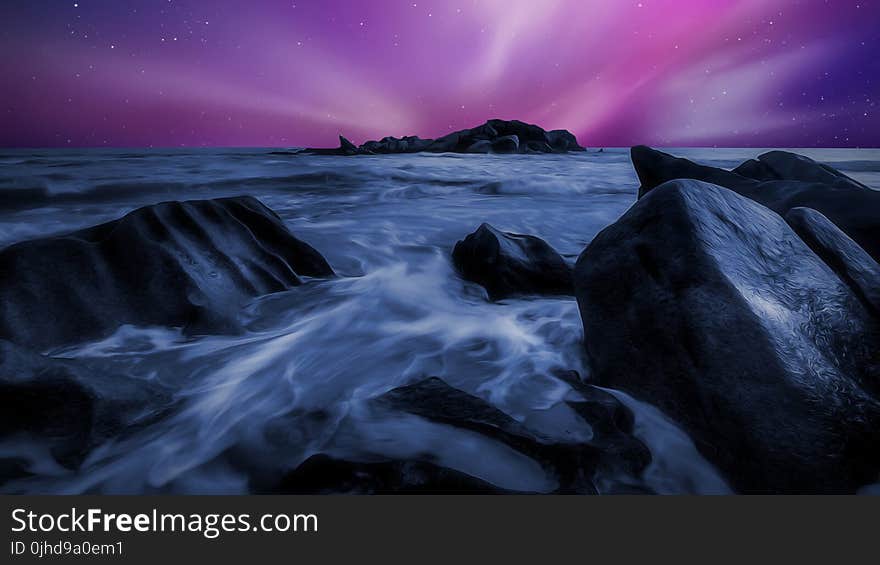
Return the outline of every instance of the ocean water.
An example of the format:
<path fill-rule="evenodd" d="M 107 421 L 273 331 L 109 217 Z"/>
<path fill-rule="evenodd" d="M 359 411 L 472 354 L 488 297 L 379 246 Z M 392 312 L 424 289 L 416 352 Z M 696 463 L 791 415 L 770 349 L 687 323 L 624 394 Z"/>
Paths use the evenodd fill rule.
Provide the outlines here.
<path fill-rule="evenodd" d="M 542 435 L 562 441 L 588 439 L 593 431 L 564 404 L 577 394 L 553 374 L 571 369 L 591 378 L 583 353 L 583 330 L 574 298 L 518 298 L 489 303 L 482 288 L 459 278 L 449 258 L 454 244 L 485 221 L 501 229 L 541 236 L 572 262 L 593 237 L 634 203 L 638 184 L 626 150 L 535 156 L 424 154 L 348 158 L 273 154 L 269 149 L 213 150 L 0 150 L 0 247 L 26 239 L 69 231 L 113 219 L 139 206 L 169 200 L 252 194 L 278 213 L 296 236 L 320 250 L 341 277 L 255 299 L 241 314 L 248 331 L 236 336 L 183 336 L 178 329 L 122 327 L 111 337 L 44 353 L 85 360 L 108 370 L 162 383 L 176 391 L 180 408 L 161 422 L 95 449 L 77 472 L 61 468 L 36 446 L 0 442 L 0 453 L 29 459 L 33 477 L 4 485 L 3 491 L 65 493 L 247 493 L 252 476 L 294 468 L 313 453 L 325 453 L 351 460 L 429 456 L 441 464 L 508 489 L 550 493 L 558 485 L 535 461 L 490 438 L 418 418 L 376 414 L 368 401 L 395 387 L 433 375 L 485 400 Z M 729 490 L 720 474 L 698 454 L 688 436 L 652 405 L 612 390 L 635 414 L 637 436 L 651 449 L 653 461 L 639 481 L 644 489 L 666 493 L 721 493 Z M 876 189 L 880 189 L 880 150 L 802 150 Z M 732 167 L 763 152 L 757 149 L 686 149 L 670 151 L 715 166 Z M 624 490 L 617 477 L 607 475 L 597 482 L 604 493 Z"/>

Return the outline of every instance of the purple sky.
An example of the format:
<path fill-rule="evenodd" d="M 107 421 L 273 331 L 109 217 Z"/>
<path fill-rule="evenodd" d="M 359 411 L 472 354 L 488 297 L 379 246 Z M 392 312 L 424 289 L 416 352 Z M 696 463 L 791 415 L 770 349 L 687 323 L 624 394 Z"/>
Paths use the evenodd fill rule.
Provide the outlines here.
<path fill-rule="evenodd" d="M 339 132 L 358 142 L 387 135 L 435 137 L 497 117 L 522 119 L 545 127 L 570 129 L 587 147 L 650 144 L 664 146 L 880 146 L 880 2 L 873 0 L 538 0 L 357 1 L 328 0 L 4 0 L 0 6 L 2 70 L 0 137 L 1 146 L 289 146 L 294 145 L 335 146 Z"/>

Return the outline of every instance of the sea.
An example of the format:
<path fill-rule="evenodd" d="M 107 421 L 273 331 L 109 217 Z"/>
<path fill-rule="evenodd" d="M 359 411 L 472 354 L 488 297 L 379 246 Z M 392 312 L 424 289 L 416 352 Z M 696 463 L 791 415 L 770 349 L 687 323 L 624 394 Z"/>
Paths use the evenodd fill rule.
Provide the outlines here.
<path fill-rule="evenodd" d="M 564 403 L 574 392 L 554 374 L 576 370 L 587 383 L 592 379 L 583 346 L 585 336 L 574 297 L 522 297 L 490 302 L 481 287 L 461 279 L 451 263 L 454 244 L 485 221 L 502 230 L 542 237 L 572 263 L 600 230 L 612 223 L 636 200 L 638 182 L 626 148 L 559 155 L 494 155 L 418 154 L 344 157 L 308 155 L 260 148 L 240 149 L 0 149 L 0 247 L 113 220 L 138 207 L 164 201 L 251 194 L 278 213 L 292 232 L 322 253 L 340 276 L 254 299 L 240 314 L 247 331 L 237 335 L 185 336 L 179 328 L 122 326 L 110 337 L 43 352 L 48 355 L 84 360 L 107 371 L 158 382 L 174 390 L 179 407 L 162 421 L 97 447 L 76 471 L 61 467 L 39 446 L 19 441 L 0 440 L 0 456 L 27 459 L 31 476 L 1 486 L 4 492 L 66 493 L 247 493 L 255 469 L 293 469 L 312 454 L 323 453 L 351 461 L 426 458 L 507 490 L 550 493 L 558 486 L 536 461 L 484 435 L 410 416 L 376 415 L 368 401 L 396 387 L 434 376 L 495 406 L 541 436 L 560 441 L 588 441 L 593 430 Z M 634 412 L 636 436 L 651 449 L 652 462 L 639 479 L 642 489 L 659 493 L 723 493 L 731 491 L 720 473 L 698 453 L 688 435 L 648 401 L 608 389 Z M 870 149 L 795 150 L 830 165 L 876 189 L 880 189 L 880 150 Z M 765 150 L 751 149 L 672 149 L 668 152 L 714 166 L 731 168 Z M 614 493 L 633 488 L 611 474 L 595 481 L 601 493 Z"/>

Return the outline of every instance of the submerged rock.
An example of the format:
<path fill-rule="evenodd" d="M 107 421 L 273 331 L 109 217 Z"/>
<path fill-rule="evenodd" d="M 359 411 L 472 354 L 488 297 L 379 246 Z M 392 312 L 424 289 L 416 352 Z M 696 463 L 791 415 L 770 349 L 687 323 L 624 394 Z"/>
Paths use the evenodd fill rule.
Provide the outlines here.
<path fill-rule="evenodd" d="M 138 209 L 117 220 L 68 234 L 14 244 L 0 251 L 0 338 L 38 350 L 104 336 L 124 324 L 182 327 L 192 333 L 236 330 L 239 307 L 252 297 L 289 288 L 302 283 L 301 277 L 330 277 L 334 273 L 321 254 L 292 235 L 278 216 L 253 197 L 238 197 L 199 201 L 167 202 Z"/>
<path fill-rule="evenodd" d="M 477 230 L 455 245 L 452 256 L 454 265 L 465 279 L 478 283 L 487 289 L 490 299 L 494 300 L 513 295 L 526 294 L 572 294 L 571 268 L 551 246 L 541 239 L 534 236 L 503 232 L 484 222 Z"/>
<path fill-rule="evenodd" d="M 785 215 L 786 221 L 809 247 L 841 278 L 875 315 L 880 316 L 880 265 L 857 244 L 820 213 L 808 208 L 794 208 Z"/>
<path fill-rule="evenodd" d="M 492 119 L 477 127 L 453 132 L 436 139 L 423 139 L 416 136 L 406 136 L 402 138 L 386 137 L 378 141 L 369 140 L 357 148 L 340 135 L 340 148 L 317 148 L 304 150 L 307 153 L 325 155 L 359 155 L 428 152 L 487 153 L 563 153 L 573 151 L 584 151 L 573 134 L 565 130 L 546 131 L 536 125 L 524 123 L 518 120 L 504 120 Z"/>
<path fill-rule="evenodd" d="M 593 240 L 580 257 L 574 270 L 575 290 L 584 326 L 586 349 L 594 373 L 603 385 L 618 387 L 658 407 L 683 425 L 704 455 L 719 466 L 738 490 L 745 492 L 850 492 L 875 480 L 880 466 L 880 347 L 880 326 L 851 289 L 773 212 L 724 188 L 693 180 L 677 180 L 657 187 Z"/>
<path fill-rule="evenodd" d="M 748 161 L 732 172 L 702 165 L 643 146 L 638 146 L 631 149 L 632 161 L 640 180 L 639 197 L 663 183 L 677 179 L 695 179 L 725 187 L 764 205 L 783 216 L 794 207 L 807 207 L 819 211 L 854 240 L 876 260 L 880 261 L 880 191 L 873 190 L 832 168 L 802 156 L 782 151 L 774 151 L 760 156 L 757 161 Z"/>
<path fill-rule="evenodd" d="M 78 361 L 50 358 L 37 354 L 0 339 L 0 437 L 7 438 L 22 434 L 32 441 L 46 444 L 57 461 L 67 467 L 77 467 L 92 448 L 109 439 L 156 421 L 165 414 L 171 405 L 171 396 L 167 390 L 153 383 L 118 375 L 112 375 Z"/>
<path fill-rule="evenodd" d="M 435 422 L 476 433 L 503 444 L 533 459 L 559 481 L 558 492 L 595 493 L 596 489 L 593 483 L 597 470 L 612 471 L 616 479 L 636 477 L 650 461 L 650 453 L 644 445 L 632 436 L 632 416 L 615 398 L 590 385 L 572 385 L 582 398 L 566 403 L 594 430 L 591 441 L 580 443 L 561 442 L 534 432 L 484 400 L 452 387 L 441 379 L 433 377 L 391 390 L 374 401 L 375 405 L 391 410 L 406 412 Z"/>
<path fill-rule="evenodd" d="M 439 377 L 431 377 L 411 384 L 398 387 L 389 391 L 376 399 L 375 403 L 396 410 L 407 412 L 431 420 L 481 432 L 491 429 L 490 434 L 504 434 L 534 442 L 534 436 L 515 420 L 482 399 L 450 386 Z"/>

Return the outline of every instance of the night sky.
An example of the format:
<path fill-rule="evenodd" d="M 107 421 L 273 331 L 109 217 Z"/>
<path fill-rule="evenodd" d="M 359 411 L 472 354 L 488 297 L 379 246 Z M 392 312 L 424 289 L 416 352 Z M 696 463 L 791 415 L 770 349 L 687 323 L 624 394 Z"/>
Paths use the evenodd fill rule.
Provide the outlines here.
<path fill-rule="evenodd" d="M 497 117 L 522 119 L 545 127 L 570 129 L 588 147 L 648 144 L 663 146 L 880 146 L 880 2 L 872 0 L 580 0 L 562 1 L 460 0 L 434 1 L 250 0 L 3 0 L 0 4 L 2 71 L 0 146 L 336 146 L 339 132 L 357 142 L 386 135 L 435 137 Z"/>

